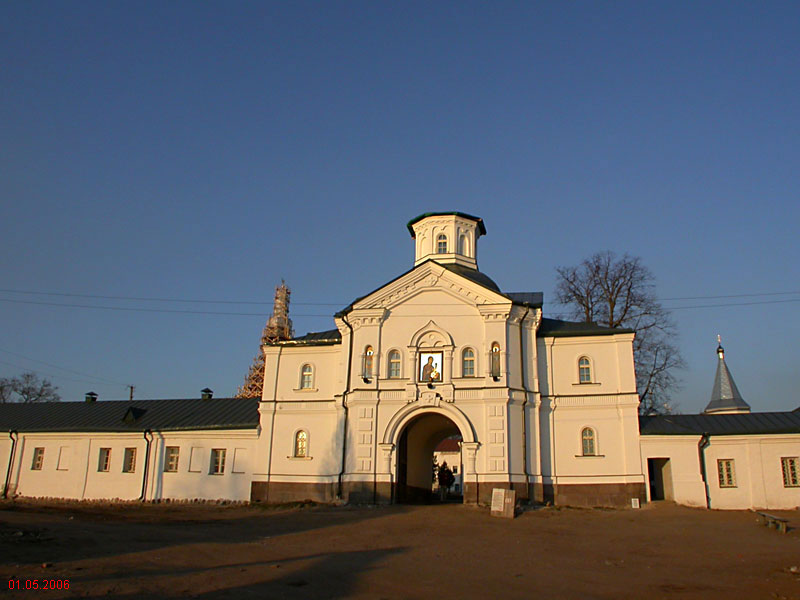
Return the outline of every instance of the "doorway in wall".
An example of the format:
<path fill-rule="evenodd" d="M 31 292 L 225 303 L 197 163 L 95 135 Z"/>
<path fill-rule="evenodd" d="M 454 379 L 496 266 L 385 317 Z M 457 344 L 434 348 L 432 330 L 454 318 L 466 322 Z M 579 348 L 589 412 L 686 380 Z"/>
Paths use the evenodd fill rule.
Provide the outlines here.
<path fill-rule="evenodd" d="M 674 500 L 673 484 L 672 479 L 670 458 L 648 458 L 648 477 L 651 501 L 668 500 Z"/>
<path fill-rule="evenodd" d="M 431 503 L 435 501 L 463 501 L 463 487 L 461 473 L 462 468 L 460 447 L 461 433 L 453 421 L 438 413 L 422 414 L 408 423 L 400 435 L 397 451 L 397 473 L 394 500 L 399 503 Z M 453 484 L 443 492 L 438 489 L 438 481 L 435 482 L 434 457 L 436 457 L 439 466 L 447 459 L 449 469 L 456 467 Z M 456 455 L 459 464 L 453 466 L 451 462 Z M 456 452 L 446 452 L 456 447 Z M 441 446 L 444 450 L 437 451 Z"/>

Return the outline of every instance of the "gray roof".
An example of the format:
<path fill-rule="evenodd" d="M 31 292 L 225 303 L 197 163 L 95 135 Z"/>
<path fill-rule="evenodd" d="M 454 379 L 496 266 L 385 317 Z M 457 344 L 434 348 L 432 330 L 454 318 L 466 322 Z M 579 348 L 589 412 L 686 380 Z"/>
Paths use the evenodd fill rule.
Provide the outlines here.
<path fill-rule="evenodd" d="M 611 328 L 598 325 L 593 322 L 573 322 L 547 318 L 542 318 L 538 331 L 538 335 L 544 337 L 569 337 L 586 336 L 609 335 L 624 333 L 633 333 L 634 330 L 626 328 Z"/>
<path fill-rule="evenodd" d="M 255 429 L 259 423 L 258 405 L 260 398 L 214 398 L 209 400 L 193 399 L 75 402 L 56 402 L 29 404 L 0 404 L 0 431 L 41 432 L 142 432 L 148 430 L 168 431 L 189 430 Z"/>
<path fill-rule="evenodd" d="M 800 413 L 793 411 L 791 412 L 775 412 L 732 414 L 704 414 L 639 416 L 640 435 L 700 435 L 704 434 L 715 435 L 772 434 L 800 433 Z"/>
<path fill-rule="evenodd" d="M 333 329 L 320 332 L 310 332 L 302 336 L 288 340 L 283 340 L 272 343 L 274 345 L 282 345 L 286 346 L 295 345 L 332 345 L 341 343 L 341 332 L 337 329 Z"/>
<path fill-rule="evenodd" d="M 749 411 L 750 407 L 743 399 L 725 362 L 724 355 L 721 345 L 718 349 L 719 359 L 710 401 L 703 412 L 710 413 L 729 410 Z"/>

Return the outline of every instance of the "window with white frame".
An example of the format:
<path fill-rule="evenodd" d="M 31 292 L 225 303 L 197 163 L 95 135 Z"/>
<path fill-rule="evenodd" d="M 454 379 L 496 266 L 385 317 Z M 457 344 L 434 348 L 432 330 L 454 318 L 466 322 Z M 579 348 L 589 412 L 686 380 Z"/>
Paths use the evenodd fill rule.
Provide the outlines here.
<path fill-rule="evenodd" d="M 447 253 L 447 236 L 444 234 L 439 234 L 437 237 L 437 254 L 443 254 Z"/>
<path fill-rule="evenodd" d="M 362 376 L 365 378 L 371 378 L 373 371 L 373 363 L 374 351 L 372 346 L 368 344 L 365 348 L 363 356 L 362 365 Z"/>
<path fill-rule="evenodd" d="M 587 427 L 582 429 L 581 435 L 582 447 L 582 456 L 597 456 L 596 447 L 596 435 L 594 429 Z"/>
<path fill-rule="evenodd" d="M 301 369 L 301 374 L 300 389 L 312 389 L 313 385 L 313 367 L 309 364 L 304 364 Z"/>
<path fill-rule="evenodd" d="M 308 434 L 305 430 L 301 430 L 296 433 L 295 437 L 294 446 L 294 458 L 307 458 L 308 454 Z"/>
<path fill-rule="evenodd" d="M 123 468 L 123 472 L 127 473 L 131 473 L 135 472 L 136 460 L 136 447 L 130 447 L 125 449 L 124 453 Z"/>
<path fill-rule="evenodd" d="M 736 487 L 735 471 L 734 460 L 732 459 L 717 459 L 719 486 L 721 488 L 731 488 Z"/>
<path fill-rule="evenodd" d="M 226 449 L 212 449 L 211 454 L 210 470 L 210 474 L 224 474 L 226 455 Z"/>
<path fill-rule="evenodd" d="M 388 356 L 388 378 L 400 378 L 401 374 L 401 357 L 400 352 L 396 350 L 391 350 Z"/>
<path fill-rule="evenodd" d="M 475 355 L 474 351 L 470 348 L 465 348 L 462 354 L 462 377 L 474 377 L 476 373 L 475 372 Z"/>
<path fill-rule="evenodd" d="M 168 446 L 165 450 L 164 472 L 178 472 L 180 448 L 176 446 Z"/>
<path fill-rule="evenodd" d="M 579 383 L 592 383 L 591 364 L 589 358 L 584 356 L 580 358 L 578 363 L 579 369 Z"/>
<path fill-rule="evenodd" d="M 35 447 L 34 450 L 31 467 L 31 470 L 42 470 L 43 466 L 44 453 L 45 449 L 42 447 Z"/>
<path fill-rule="evenodd" d="M 796 457 L 783 457 L 781 460 L 783 476 L 783 481 L 784 487 L 800 487 L 800 467 L 799 469 L 800 458 Z"/>
<path fill-rule="evenodd" d="M 100 448 L 99 454 L 98 465 L 98 472 L 108 472 L 110 468 L 110 464 L 111 448 Z"/>

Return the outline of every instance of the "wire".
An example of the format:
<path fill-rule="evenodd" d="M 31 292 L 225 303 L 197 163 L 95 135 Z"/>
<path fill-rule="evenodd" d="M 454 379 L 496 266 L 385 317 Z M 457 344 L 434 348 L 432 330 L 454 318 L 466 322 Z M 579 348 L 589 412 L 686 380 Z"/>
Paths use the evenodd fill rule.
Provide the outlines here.
<path fill-rule="evenodd" d="M 10 354 L 24 359 L 30 361 L 41 364 L 70 373 L 84 377 L 88 377 L 105 383 L 127 387 L 127 385 L 117 381 L 74 370 L 26 356 L 19 353 L 0 348 L 0 352 Z"/>
<path fill-rule="evenodd" d="M 115 384 L 110 384 L 82 379 L 78 379 L 69 377 L 59 374 L 48 373 L 44 371 L 22 366 L 17 364 L 8 362 L 0 359 L 0 364 L 4 364 L 15 368 L 20 369 L 24 372 L 43 373 L 54 379 L 64 380 L 81 383 L 85 383 L 97 386 L 104 386 L 117 385 Z"/>

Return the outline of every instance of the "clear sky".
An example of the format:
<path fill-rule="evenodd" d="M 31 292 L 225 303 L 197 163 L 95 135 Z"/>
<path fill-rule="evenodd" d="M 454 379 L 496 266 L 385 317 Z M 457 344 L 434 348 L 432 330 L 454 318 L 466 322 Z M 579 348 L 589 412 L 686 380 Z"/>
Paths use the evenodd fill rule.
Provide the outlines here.
<path fill-rule="evenodd" d="M 293 291 L 292 315 L 297 333 L 333 328 L 332 313 L 411 267 L 414 248 L 404 223 L 424 211 L 458 210 L 483 217 L 489 234 L 480 241 L 479 266 L 506 291 L 544 291 L 546 316 L 563 311 L 552 303 L 556 269 L 604 249 L 638 255 L 657 277 L 659 295 L 674 312 L 686 366 L 676 399 L 682 412 L 700 412 L 709 400 L 716 363 L 716 334 L 722 334 L 730 370 L 753 410 L 790 410 L 800 405 L 797 381 L 800 295 L 800 4 L 795 2 L 545 3 L 478 2 L 4 2 L 0 10 L 0 377 L 35 370 L 58 385 L 65 400 L 79 400 L 91 388 L 103 399 L 127 398 L 126 384 L 135 384 L 137 398 L 194 397 L 207 385 L 219 396 L 234 394 L 255 354 L 276 284 L 284 277 Z M 231 303 L 167 302 L 43 294 L 229 301 Z M 233 313 L 228 315 L 98 309 L 83 306 Z"/>

